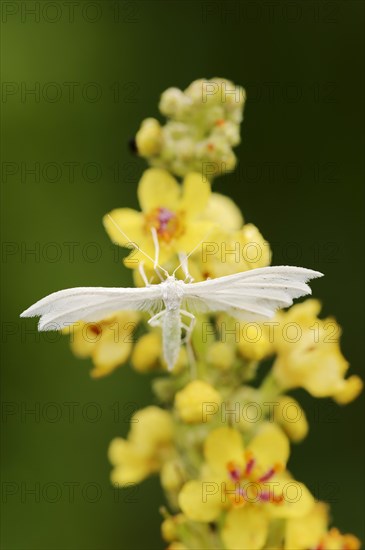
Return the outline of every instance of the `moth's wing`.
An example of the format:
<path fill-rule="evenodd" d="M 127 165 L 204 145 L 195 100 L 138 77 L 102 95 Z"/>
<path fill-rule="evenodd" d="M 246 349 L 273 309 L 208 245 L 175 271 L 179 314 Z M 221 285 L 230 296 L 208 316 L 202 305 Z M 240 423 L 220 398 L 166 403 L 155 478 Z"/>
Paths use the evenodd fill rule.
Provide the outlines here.
<path fill-rule="evenodd" d="M 62 329 L 77 321 L 83 321 L 96 322 L 109 316 L 116 311 L 129 310 L 136 310 L 147 311 L 153 314 L 161 310 L 163 306 L 160 285 L 154 285 L 143 288 L 119 288 L 85 287 L 73 288 L 59 291 L 51 294 L 40 300 L 23 312 L 20 317 L 28 317 L 41 316 L 38 327 L 39 331 Z"/>
<path fill-rule="evenodd" d="M 277 309 L 290 306 L 295 298 L 311 294 L 311 290 L 307 282 L 312 279 L 323 276 L 322 273 L 304 268 L 288 266 L 271 267 L 259 268 L 244 272 L 201 282 L 188 284 L 184 288 L 184 294 L 183 307 L 192 312 L 225 312 L 233 317 L 244 320 L 260 320 L 272 318 Z"/>

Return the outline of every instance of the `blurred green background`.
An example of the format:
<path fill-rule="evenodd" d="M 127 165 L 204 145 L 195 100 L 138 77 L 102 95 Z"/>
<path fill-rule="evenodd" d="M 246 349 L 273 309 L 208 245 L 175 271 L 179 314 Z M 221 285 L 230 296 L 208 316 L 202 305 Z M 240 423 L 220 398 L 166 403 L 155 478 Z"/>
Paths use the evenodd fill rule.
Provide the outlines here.
<path fill-rule="evenodd" d="M 274 263 L 298 264 L 322 270 L 327 276 L 313 285 L 315 295 L 323 301 L 324 314 L 334 314 L 343 327 L 343 351 L 351 364 L 351 373 L 362 373 L 363 359 L 363 130 L 364 4 L 356 0 L 312 1 L 112 1 L 2 2 L 2 73 L 3 315 L 2 330 L 3 368 L 2 549 L 92 550 L 161 548 L 158 507 L 164 502 L 157 477 L 142 484 L 136 493 L 113 493 L 108 480 L 110 468 L 105 453 L 112 437 L 127 434 L 130 411 L 152 402 L 149 378 L 131 371 L 129 365 L 100 381 L 89 379 L 90 363 L 72 357 L 66 339 L 35 334 L 36 320 L 18 320 L 20 311 L 51 291 L 74 286 L 121 286 L 131 282 L 130 273 L 121 267 L 100 222 L 104 213 L 117 206 L 137 207 L 136 185 L 146 163 L 133 157 L 126 146 L 145 116 L 159 116 L 157 106 L 160 93 L 169 86 L 185 87 L 195 78 L 221 76 L 245 87 L 248 94 L 237 173 L 217 180 L 214 189 L 232 196 L 242 207 L 246 220 L 255 223 L 274 247 Z M 319 498 L 331 502 L 335 523 L 341 530 L 363 536 L 363 398 L 344 408 L 297 393 L 312 422 L 308 440 L 294 448 L 290 466 L 297 478 L 304 481 Z"/>

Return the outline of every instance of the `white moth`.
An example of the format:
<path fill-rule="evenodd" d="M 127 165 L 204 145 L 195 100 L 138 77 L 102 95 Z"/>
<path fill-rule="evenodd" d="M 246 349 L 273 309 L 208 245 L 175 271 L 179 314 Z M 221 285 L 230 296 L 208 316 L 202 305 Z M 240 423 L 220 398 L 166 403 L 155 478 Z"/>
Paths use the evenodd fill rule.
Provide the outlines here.
<path fill-rule="evenodd" d="M 160 326 L 162 330 L 163 352 L 164 358 L 170 371 L 176 363 L 182 342 L 189 342 L 195 322 L 194 313 L 216 313 L 223 312 L 239 320 L 258 321 L 272 318 L 276 309 L 291 306 L 294 299 L 312 293 L 310 288 L 306 283 L 310 280 L 324 275 L 322 273 L 301 267 L 285 266 L 259 268 L 244 272 L 196 283 L 186 282 L 192 280 L 187 270 L 186 256 L 180 265 L 186 274 L 185 281 L 177 279 L 175 275 L 178 268 L 171 275 L 158 264 L 158 245 L 156 234 L 153 233 L 156 248 L 155 269 L 159 268 L 165 273 L 165 279 L 161 283 L 150 285 L 145 276 L 142 264 L 140 268 L 146 287 L 139 288 L 78 287 L 55 292 L 38 301 L 22 313 L 20 317 L 29 317 L 40 316 L 38 331 L 59 330 L 81 320 L 87 322 L 97 322 L 118 311 L 127 310 L 147 311 L 151 316 L 148 323 L 152 326 Z M 182 329 L 187 333 L 182 341 Z M 152 260 L 146 253 L 139 251 Z"/>

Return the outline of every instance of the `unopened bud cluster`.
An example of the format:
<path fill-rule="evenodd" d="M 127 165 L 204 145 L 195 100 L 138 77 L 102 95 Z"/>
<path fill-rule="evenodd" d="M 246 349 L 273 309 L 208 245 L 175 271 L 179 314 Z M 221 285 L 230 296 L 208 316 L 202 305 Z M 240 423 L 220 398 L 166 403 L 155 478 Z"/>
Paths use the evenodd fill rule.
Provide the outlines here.
<path fill-rule="evenodd" d="M 244 89 L 227 80 L 219 78 L 214 78 L 210 80 L 200 79 L 195 81 L 183 91 L 174 87 L 168 89 L 162 94 L 159 106 L 160 112 L 167 117 L 166 125 L 161 125 L 155 118 L 148 118 L 144 120 L 136 136 L 136 143 L 139 155 L 146 158 L 151 166 L 163 168 L 176 175 L 181 177 L 190 172 L 196 172 L 207 174 L 211 177 L 230 172 L 235 168 L 237 160 L 232 148 L 240 144 L 240 124 L 243 118 L 243 109 L 246 97 Z"/>

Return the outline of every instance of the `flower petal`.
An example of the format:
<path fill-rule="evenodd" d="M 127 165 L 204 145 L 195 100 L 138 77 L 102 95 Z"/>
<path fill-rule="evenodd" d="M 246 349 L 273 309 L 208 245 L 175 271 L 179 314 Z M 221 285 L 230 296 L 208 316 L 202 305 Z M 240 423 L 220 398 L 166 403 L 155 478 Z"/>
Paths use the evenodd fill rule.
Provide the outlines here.
<path fill-rule="evenodd" d="M 217 483 L 192 480 L 185 484 L 179 494 L 178 498 L 180 507 L 184 514 L 191 520 L 201 522 L 211 522 L 218 518 L 221 512 L 222 507 L 220 487 Z"/>
<path fill-rule="evenodd" d="M 241 434 L 232 428 L 227 427 L 223 427 L 214 430 L 209 434 L 205 442 L 204 451 L 204 455 L 209 466 L 212 470 L 222 474 L 224 481 L 227 474 L 227 481 L 228 479 L 227 463 L 233 462 L 239 466 L 243 466 L 245 462 L 244 455 L 244 448 Z"/>
<path fill-rule="evenodd" d="M 242 508 L 234 508 L 227 513 L 224 525 L 221 532 L 222 539 L 225 547 L 231 550 L 257 550 L 262 549 L 267 539 L 268 529 L 268 517 L 262 509 L 249 505 Z"/>
<path fill-rule="evenodd" d="M 285 466 L 289 457 L 290 447 L 288 439 L 282 430 L 277 425 L 269 423 L 264 423 L 257 434 L 249 444 L 248 448 L 253 454 L 259 466 L 264 468 L 273 466 L 277 463 L 280 463 Z"/>
<path fill-rule="evenodd" d="M 302 386 L 315 397 L 326 397 L 340 392 L 343 387 L 343 377 L 349 367 L 348 361 L 344 358 L 338 345 L 334 343 L 330 349 L 331 344 L 328 345 L 328 352 L 324 344 L 311 353 L 308 359 L 308 365 L 307 378 L 302 381 Z"/>
<path fill-rule="evenodd" d="M 283 495 L 284 499 L 280 504 L 270 503 L 266 503 L 266 506 L 271 516 L 277 518 L 288 518 L 301 517 L 309 513 L 315 502 L 313 497 L 305 485 L 292 479 L 280 480 L 274 479 L 273 483 L 269 484 L 274 495 Z"/>
<path fill-rule="evenodd" d="M 311 509 L 308 514 L 303 517 L 289 519 L 286 524 L 285 547 L 288 550 L 304 550 L 308 548 L 313 548 L 317 547 L 322 538 L 327 531 L 327 525 L 329 520 L 328 515 L 328 508 L 323 502 L 317 502 Z"/>
<path fill-rule="evenodd" d="M 120 322 L 115 320 L 115 323 L 111 323 L 109 327 L 103 328 L 101 336 L 99 341 L 95 347 L 93 353 L 93 359 L 96 369 L 97 370 L 91 372 L 92 376 L 97 377 L 107 374 L 113 370 L 118 366 L 126 362 L 130 354 L 132 348 L 132 344 L 128 335 L 128 331 L 119 326 Z"/>
<path fill-rule="evenodd" d="M 141 336 L 135 345 L 132 353 L 131 362 L 136 371 L 143 372 L 148 372 L 158 367 L 162 349 L 162 345 L 161 334 L 156 331 L 152 331 Z"/>
<path fill-rule="evenodd" d="M 103 221 L 104 226 L 111 240 L 118 245 L 126 247 L 129 239 L 138 246 L 143 248 L 143 244 L 145 237 L 143 229 L 144 223 L 144 219 L 141 213 L 129 208 L 120 208 L 112 211 L 104 216 Z M 121 233 L 122 230 L 126 236 Z"/>
<path fill-rule="evenodd" d="M 211 193 L 206 207 L 199 219 L 203 219 L 209 221 L 213 221 L 219 224 L 223 228 L 228 231 L 232 231 L 239 230 L 243 224 L 243 217 L 238 207 L 233 200 L 226 196 L 218 193 Z"/>
<path fill-rule="evenodd" d="M 168 411 L 152 405 L 139 410 L 133 415 L 129 437 L 130 441 L 136 444 L 139 448 L 146 447 L 154 448 L 168 443 L 173 439 L 174 431 L 172 416 Z"/>
<path fill-rule="evenodd" d="M 78 322 L 73 325 L 68 329 L 70 334 L 70 346 L 72 351 L 77 357 L 84 358 L 90 357 L 93 353 L 96 341 L 88 337 L 88 331 L 89 325 L 82 322 Z"/>
<path fill-rule="evenodd" d="M 200 174 L 201 173 L 193 172 L 187 175 L 183 181 L 182 196 L 179 206 L 179 209 L 185 212 L 187 218 L 195 217 L 199 214 L 206 208 L 211 192 L 211 187 L 209 181 Z"/>
<path fill-rule="evenodd" d="M 146 213 L 158 207 L 163 207 L 176 210 L 181 192 L 180 186 L 174 178 L 165 170 L 157 168 L 152 168 L 145 171 L 139 183 L 138 190 L 138 196 L 142 211 Z"/>
<path fill-rule="evenodd" d="M 184 233 L 178 240 L 176 244 L 176 248 L 178 252 L 183 252 L 188 253 L 192 251 L 196 246 L 197 248 L 196 253 L 202 255 L 202 248 L 204 241 L 208 242 L 212 240 L 212 236 L 215 225 L 211 222 L 201 221 L 190 221 L 187 225 Z"/>
<path fill-rule="evenodd" d="M 361 392 L 363 388 L 363 381 L 356 375 L 351 375 L 348 379 L 344 379 L 342 387 L 338 392 L 334 394 L 333 398 L 337 403 L 341 405 L 346 404 L 354 400 Z"/>
<path fill-rule="evenodd" d="M 138 449 L 130 442 L 122 438 L 114 438 L 111 442 L 109 447 L 108 454 L 109 459 L 113 466 L 115 466 L 111 473 L 111 480 L 113 484 L 121 486 L 127 484 L 138 483 L 148 476 L 151 471 L 150 464 L 147 457 L 140 453 Z"/>

